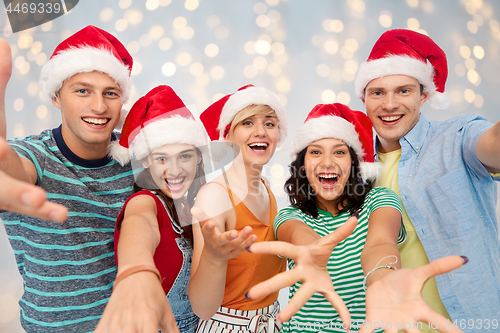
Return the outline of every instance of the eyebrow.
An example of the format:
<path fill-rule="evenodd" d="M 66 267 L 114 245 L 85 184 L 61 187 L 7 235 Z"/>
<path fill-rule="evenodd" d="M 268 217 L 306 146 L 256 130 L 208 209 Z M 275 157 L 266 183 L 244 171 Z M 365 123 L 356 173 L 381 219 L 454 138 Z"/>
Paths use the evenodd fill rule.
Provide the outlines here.
<path fill-rule="evenodd" d="M 336 144 L 331 148 L 344 147 L 348 147 L 346 143 L 338 143 L 340 144 Z M 324 148 L 324 146 L 316 144 L 310 144 L 309 147 L 318 148 Z"/>
<path fill-rule="evenodd" d="M 89 88 L 93 88 L 96 87 L 92 84 L 85 82 L 75 82 L 70 85 L 70 88 L 72 88 L 76 86 L 81 86 Z M 116 86 L 107 86 L 109 87 L 105 87 L 104 90 L 120 90 L 120 88 Z"/>
<path fill-rule="evenodd" d="M 194 152 L 196 150 L 192 149 L 189 149 L 182 151 L 178 153 L 174 154 L 173 155 L 178 155 L 190 152 Z M 152 156 L 173 156 L 171 155 L 169 155 L 165 153 L 163 153 L 155 152 L 157 153 L 153 153 Z"/>
<path fill-rule="evenodd" d="M 395 90 L 399 90 L 407 88 L 417 88 L 417 85 L 412 83 L 410 83 L 408 84 L 402 85 L 395 88 Z M 371 87 L 365 90 L 368 90 L 366 91 L 381 90 L 387 90 L 386 88 L 382 87 Z"/>

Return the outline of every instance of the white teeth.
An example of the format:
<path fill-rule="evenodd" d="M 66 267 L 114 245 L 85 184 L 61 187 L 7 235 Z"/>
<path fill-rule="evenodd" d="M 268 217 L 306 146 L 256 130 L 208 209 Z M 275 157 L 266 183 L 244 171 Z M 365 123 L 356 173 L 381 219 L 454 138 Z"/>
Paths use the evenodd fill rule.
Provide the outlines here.
<path fill-rule="evenodd" d="M 180 183 L 185 179 L 183 178 L 178 178 L 180 179 L 176 179 L 168 180 L 167 178 L 167 182 L 170 184 L 176 184 Z"/>
<path fill-rule="evenodd" d="M 399 115 L 397 116 L 390 116 L 382 117 L 380 118 L 384 121 L 394 121 L 399 119 L 403 116 Z"/>
<path fill-rule="evenodd" d="M 323 175 L 319 175 L 320 178 L 338 178 L 338 175 L 334 174 L 327 174 Z"/>
<path fill-rule="evenodd" d="M 252 147 L 257 146 L 263 147 L 267 147 L 269 145 L 266 143 L 254 143 L 249 145 Z"/>
<path fill-rule="evenodd" d="M 97 125 L 101 125 L 105 124 L 109 121 L 108 119 L 100 118 L 99 119 L 95 118 L 83 118 L 84 121 L 91 124 Z"/>

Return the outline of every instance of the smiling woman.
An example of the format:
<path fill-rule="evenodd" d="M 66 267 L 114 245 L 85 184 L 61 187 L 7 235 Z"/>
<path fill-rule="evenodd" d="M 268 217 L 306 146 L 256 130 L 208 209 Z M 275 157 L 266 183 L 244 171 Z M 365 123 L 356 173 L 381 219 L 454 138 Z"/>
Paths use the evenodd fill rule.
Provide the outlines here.
<path fill-rule="evenodd" d="M 250 85 L 241 88 L 233 94 L 225 96 L 208 107 L 200 116 L 212 140 L 223 140 L 232 146 L 236 157 L 227 171 L 203 187 L 199 192 L 193 213 L 197 223 L 193 224 L 194 240 L 193 269 L 192 277 L 188 288 L 194 311 L 201 319 L 198 332 L 259 332 L 263 331 L 272 332 L 278 331 L 280 326 L 274 319 L 279 311 L 278 291 L 258 300 L 252 300 L 245 296 L 251 286 L 271 277 L 285 269 L 285 260 L 276 256 L 254 255 L 244 250 L 255 241 L 271 241 L 275 239 L 272 223 L 277 211 L 275 199 L 267 184 L 262 178 L 262 170 L 272 157 L 278 145 L 282 143 L 286 136 L 287 125 L 284 109 L 277 97 L 267 89 Z"/>
<path fill-rule="evenodd" d="M 127 163 L 131 156 L 143 167 L 134 184 L 135 194 L 128 199 L 116 221 L 115 240 L 115 250 L 118 270 L 113 293 L 95 332 L 120 331 L 130 328 L 128 313 L 134 313 L 134 328 L 145 328 L 169 330 L 161 316 L 171 319 L 173 314 L 175 320 L 168 320 L 172 328 L 177 324 L 181 332 L 195 332 L 199 318 L 192 311 L 186 288 L 190 275 L 192 248 L 192 236 L 189 209 L 193 204 L 197 191 L 205 183 L 201 151 L 197 148 L 205 144 L 203 127 L 192 115 L 172 89 L 167 86 L 159 86 L 137 101 L 127 116 L 120 141 L 112 144 L 110 151 L 111 156 L 122 164 Z M 148 318 L 152 308 L 162 314 L 155 321 Z M 141 301 L 145 294 L 147 301 Z"/>

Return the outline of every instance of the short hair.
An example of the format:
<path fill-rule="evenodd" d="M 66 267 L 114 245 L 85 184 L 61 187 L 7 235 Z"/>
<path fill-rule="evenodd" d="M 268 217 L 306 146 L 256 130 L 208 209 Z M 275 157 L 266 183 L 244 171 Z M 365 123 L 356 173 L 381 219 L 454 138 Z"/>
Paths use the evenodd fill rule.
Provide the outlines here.
<path fill-rule="evenodd" d="M 235 116 L 230 125 L 230 129 L 225 135 L 233 132 L 236 125 L 245 119 L 257 115 L 270 115 L 274 114 L 275 116 L 275 112 L 270 106 L 263 104 L 254 104 L 246 107 L 238 112 Z M 278 121 L 278 129 L 279 127 L 279 119 Z"/>

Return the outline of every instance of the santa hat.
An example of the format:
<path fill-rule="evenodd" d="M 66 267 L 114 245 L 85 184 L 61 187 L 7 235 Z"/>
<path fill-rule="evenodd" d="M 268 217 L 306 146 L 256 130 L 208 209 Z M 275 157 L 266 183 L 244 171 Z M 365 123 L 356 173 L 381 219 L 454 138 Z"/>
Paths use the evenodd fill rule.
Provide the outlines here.
<path fill-rule="evenodd" d="M 429 93 L 429 102 L 432 107 L 438 109 L 446 109 L 450 102 L 450 98 L 445 91 L 445 85 L 448 73 L 446 56 L 443 50 L 429 37 L 414 31 L 402 29 L 388 30 L 381 36 L 375 44 L 371 52 L 367 61 L 360 66 L 355 82 L 355 90 L 358 97 L 363 99 L 365 89 L 369 82 L 377 78 L 392 75 L 400 74 L 412 77 L 419 81 L 423 86 L 425 91 Z"/>
<path fill-rule="evenodd" d="M 229 130 L 231 124 L 237 113 L 243 109 L 251 105 L 266 105 L 275 111 L 279 122 L 279 132 L 278 147 L 285 141 L 287 134 L 287 124 L 285 110 L 279 99 L 275 94 L 263 87 L 256 87 L 252 85 L 247 85 L 242 87 L 232 94 L 223 97 L 208 107 L 200 116 L 201 121 L 202 121 L 209 136 L 212 141 L 220 140 L 224 140 L 225 136 Z"/>
<path fill-rule="evenodd" d="M 360 164 L 360 175 L 363 181 L 376 178 L 382 169 L 382 165 L 378 163 L 374 162 L 374 152 L 372 123 L 363 112 L 351 110 L 348 106 L 338 103 L 332 104 L 319 104 L 314 107 L 303 124 L 296 133 L 292 145 L 292 159 L 295 160 L 300 152 L 309 146 L 312 142 L 326 138 L 335 138 L 343 141 L 354 150 Z"/>
<path fill-rule="evenodd" d="M 109 33 L 94 26 L 87 26 L 66 39 L 58 45 L 50 58 L 45 64 L 42 69 L 39 84 L 40 90 L 44 98 L 49 99 L 55 98 L 55 93 L 59 91 L 65 81 L 74 75 L 79 73 L 96 71 L 105 73 L 115 80 L 122 90 L 122 99 L 125 104 L 130 94 L 130 75 L 133 63 L 133 59 L 120 41 Z"/>
<path fill-rule="evenodd" d="M 126 117 L 119 141 L 115 141 L 110 144 L 109 155 L 123 166 L 133 157 L 139 161 L 149 155 L 153 150 L 166 144 L 176 143 L 189 144 L 199 147 L 206 144 L 206 136 L 201 123 L 195 119 L 189 110 L 182 101 L 170 87 L 165 85 L 161 85 L 153 89 L 135 103 Z"/>

